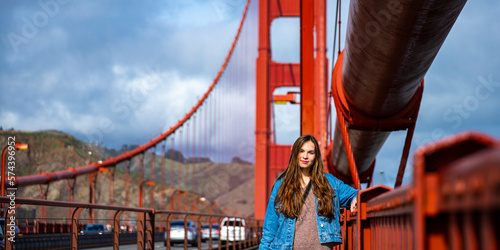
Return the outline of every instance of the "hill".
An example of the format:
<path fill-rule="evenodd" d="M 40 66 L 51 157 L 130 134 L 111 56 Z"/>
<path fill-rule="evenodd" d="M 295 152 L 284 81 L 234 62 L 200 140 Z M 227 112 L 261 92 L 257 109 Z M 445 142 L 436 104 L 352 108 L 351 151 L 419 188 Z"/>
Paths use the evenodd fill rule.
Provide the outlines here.
<path fill-rule="evenodd" d="M 170 197 L 176 188 L 184 192 L 175 195 L 175 210 L 192 211 L 194 201 L 204 197 L 213 204 L 221 204 L 213 207 L 214 213 L 238 214 L 252 216 L 254 205 L 254 166 L 237 158 L 230 163 L 217 163 L 205 158 L 195 158 L 185 159 L 181 152 L 175 152 L 173 159 L 164 158 L 165 178 L 165 190 L 161 193 L 161 156 L 155 155 L 152 158 L 150 153 L 144 154 L 144 180 L 149 179 L 153 176 L 156 183 L 154 197 L 155 209 L 163 208 L 170 209 Z M 15 136 L 16 142 L 28 143 L 29 151 L 16 151 L 16 176 L 24 176 L 38 174 L 44 172 L 48 173 L 87 165 L 88 160 L 94 162 L 122 154 L 126 150 L 130 150 L 137 147 L 124 145 L 120 150 L 110 149 L 83 142 L 68 134 L 58 131 L 47 131 L 31 132 L 10 130 L 0 132 L 0 145 L 7 145 L 7 136 Z M 42 192 L 47 191 L 47 200 L 68 201 L 68 185 L 74 185 L 74 202 L 89 203 L 89 175 L 78 177 L 74 180 L 60 180 L 47 185 L 23 187 L 19 188 L 17 197 L 40 199 Z M 124 164 L 120 164 L 108 172 L 99 173 L 93 176 L 97 179 L 95 199 L 97 204 L 110 204 L 110 183 L 114 183 L 114 205 L 125 206 L 125 171 Z M 138 207 L 138 175 L 139 163 L 137 157 L 131 161 L 130 168 L 129 206 Z M 65 208 L 52 208 L 48 207 L 47 217 L 60 218 L 66 218 L 70 212 Z M 196 204 L 197 212 L 209 213 L 209 203 L 199 201 Z M 40 218 L 40 209 L 27 206 L 23 209 L 26 217 L 36 213 Z M 150 207 L 149 190 L 148 186 L 143 192 L 143 207 Z M 108 211 L 97 211 L 96 218 L 107 218 Z M 89 218 L 85 211 L 80 215 L 80 219 Z M 154 159 L 154 174 L 151 175 L 151 163 Z M 136 217 L 131 214 L 130 218 Z"/>

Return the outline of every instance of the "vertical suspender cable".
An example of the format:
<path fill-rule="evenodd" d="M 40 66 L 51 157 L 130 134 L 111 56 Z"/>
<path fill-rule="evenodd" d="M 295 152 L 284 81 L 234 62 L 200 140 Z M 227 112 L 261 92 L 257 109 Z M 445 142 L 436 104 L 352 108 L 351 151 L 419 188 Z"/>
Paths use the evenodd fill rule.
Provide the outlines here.
<path fill-rule="evenodd" d="M 129 168 L 127 165 L 127 161 L 122 162 L 124 163 L 125 179 L 125 195 L 124 206 L 127 207 L 129 206 L 129 191 L 130 177 Z M 127 221 L 127 226 L 129 223 L 128 219 L 129 217 L 129 212 L 125 213 L 124 219 Z"/>
<path fill-rule="evenodd" d="M 220 136 L 220 132 L 221 122 L 220 111 L 221 107 L 220 102 L 221 104 L 220 84 L 217 89 L 217 96 L 216 115 L 216 122 L 217 120 L 215 127 L 216 125 L 216 148 L 215 146 L 216 153 L 215 151 L 216 157 L 216 161 L 219 165 L 220 161 Z"/>
<path fill-rule="evenodd" d="M 150 181 L 155 181 L 155 159 L 156 159 L 155 155 L 155 151 L 156 147 L 152 147 L 154 148 L 151 148 L 150 157 L 151 162 L 150 163 Z M 150 192 L 149 199 L 150 207 L 154 209 L 154 188 L 152 187 L 150 187 Z"/>
<path fill-rule="evenodd" d="M 191 160 L 192 170 L 192 182 L 194 193 L 197 193 L 196 184 L 196 130 L 197 114 L 196 112 L 193 116 L 193 122 L 192 126 L 193 130 L 193 134 L 192 139 L 193 143 L 192 162 Z"/>
<path fill-rule="evenodd" d="M 177 188 L 174 183 L 174 173 L 175 162 L 174 158 L 175 148 L 175 137 L 177 133 L 174 133 L 172 136 L 171 140 L 170 155 L 170 187 L 173 188 Z"/>
<path fill-rule="evenodd" d="M 215 124 L 215 97 L 215 93 L 212 93 L 211 108 L 210 123 L 209 128 L 210 126 L 210 137 L 209 150 L 209 154 L 211 158 L 212 163 L 211 166 L 211 175 L 212 177 L 215 172 L 215 158 L 214 154 L 215 142 L 215 134 L 214 132 L 216 127 Z M 215 188 L 214 184 L 211 184 L 211 188 Z"/>
<path fill-rule="evenodd" d="M 214 159 L 212 154 L 213 146 L 213 132 L 212 134 L 213 125 L 212 127 L 213 121 L 213 113 L 214 101 L 214 97 L 213 93 L 211 93 L 209 110 L 208 121 L 208 125 L 206 126 L 207 130 L 207 155 L 210 159 L 210 163 L 209 168 L 210 166 L 209 173 L 209 180 L 212 180 L 212 175 L 214 171 L 213 164 L 214 166 Z M 209 181 L 207 184 L 207 190 L 211 190 L 213 189 L 213 185 L 211 182 L 213 181 Z"/>
<path fill-rule="evenodd" d="M 186 159 L 185 163 L 186 173 L 185 189 L 188 190 L 191 188 L 190 185 L 190 152 L 191 148 L 190 137 L 189 135 L 190 131 L 189 129 L 192 121 L 192 115 L 191 117 L 186 124 L 186 155 L 185 159 Z"/>
<path fill-rule="evenodd" d="M 338 17 L 339 15 L 338 24 L 339 29 L 338 36 L 338 55 L 340 54 L 341 50 L 340 46 L 341 40 L 341 0 L 338 0 Z"/>
<path fill-rule="evenodd" d="M 200 118 L 198 121 L 198 142 L 197 153 L 198 157 L 197 160 L 197 164 L 198 180 L 198 191 L 200 194 L 200 196 L 205 197 L 203 194 L 203 179 L 204 179 L 202 174 L 204 169 L 200 166 L 202 161 L 201 161 L 203 154 L 203 117 L 204 119 L 203 114 L 205 107 L 203 104 L 201 107 L 200 114 Z"/>
<path fill-rule="evenodd" d="M 229 117 L 230 117 L 229 113 L 228 96 L 230 88 L 231 86 L 232 88 L 234 74 L 232 69 L 234 68 L 235 61 L 233 56 L 231 66 L 229 69 L 226 85 L 224 89 L 224 104 L 225 102 L 224 109 L 224 131 L 229 131 Z M 226 162 L 227 160 L 228 150 L 224 150 L 228 142 L 229 134 L 230 133 L 225 133 L 223 139 L 223 146 L 222 144 L 223 151 L 223 161 Z M 237 51 L 236 51 L 234 56 L 237 57 Z"/>
<path fill-rule="evenodd" d="M 166 145 L 168 138 L 166 138 L 164 142 L 161 146 L 161 158 L 160 167 L 161 171 L 160 186 L 160 209 L 163 210 L 165 209 L 165 196 L 166 176 L 166 156 L 165 151 Z"/>
<path fill-rule="evenodd" d="M 208 134 L 207 127 L 207 118 L 208 104 L 205 104 L 203 112 L 204 122 L 203 126 L 202 127 L 202 137 L 203 142 L 201 144 L 204 157 L 208 157 L 206 149 L 207 135 Z M 207 190 L 207 187 L 205 186 L 209 179 L 207 179 L 208 177 L 207 175 L 207 177 L 202 179 L 203 183 L 202 188 L 202 190 Z M 210 173 L 206 171 L 205 172 L 208 163 L 204 163 L 203 172 L 206 173 Z M 206 196 L 206 195 L 207 194 L 203 195 Z"/>
<path fill-rule="evenodd" d="M 195 128 L 196 132 L 195 143 L 195 189 L 198 195 L 202 194 L 201 193 L 199 189 L 199 180 L 200 176 L 199 165 L 199 156 L 200 158 L 199 151 L 199 143 L 200 139 L 199 136 L 199 132 L 200 120 L 201 112 L 200 109 L 197 113 L 197 122 Z"/>
<path fill-rule="evenodd" d="M 178 179 L 178 188 L 180 189 L 184 189 L 184 176 L 185 168 L 182 166 L 184 166 L 184 162 L 183 137 L 182 138 L 183 134 L 184 124 L 179 130 L 179 160 L 177 170 L 180 175 L 180 176 Z M 181 157 L 182 155 L 182 159 Z"/>

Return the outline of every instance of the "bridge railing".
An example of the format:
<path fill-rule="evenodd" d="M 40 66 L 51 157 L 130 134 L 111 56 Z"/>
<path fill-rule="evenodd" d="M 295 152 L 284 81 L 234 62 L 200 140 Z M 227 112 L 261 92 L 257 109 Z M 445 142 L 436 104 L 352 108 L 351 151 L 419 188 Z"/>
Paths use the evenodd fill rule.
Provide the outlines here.
<path fill-rule="evenodd" d="M 44 249 L 59 248 L 75 249 L 89 245 L 79 241 L 87 241 L 95 245 L 113 245 L 113 249 L 119 249 L 120 243 L 129 243 L 137 242 L 137 249 L 154 249 L 154 242 L 164 241 L 167 249 L 170 249 L 170 222 L 174 217 L 183 218 L 186 222 L 191 216 L 197 224 L 198 237 L 198 249 L 201 249 L 201 222 L 206 219 L 210 224 L 216 218 L 219 223 L 225 217 L 246 220 L 245 230 L 249 233 L 244 240 L 232 242 L 222 245 L 219 237 L 217 249 L 241 249 L 258 245 L 262 235 L 262 221 L 252 218 L 210 214 L 162 210 L 157 210 L 146 208 L 139 208 L 72 202 L 19 198 L 13 196 L 0 197 L 0 203 L 3 203 L 6 210 L 3 227 L 3 244 L 5 249 L 13 249 L 15 243 L 17 249 L 31 249 L 35 247 Z M 41 233 L 42 230 L 33 230 L 23 235 L 18 234 L 17 227 L 18 222 L 15 211 L 20 205 L 27 205 L 61 207 L 68 207 L 73 208 L 72 216 L 69 220 L 69 233 L 64 233 L 64 223 L 52 223 L 42 222 L 46 225 L 59 225 L 60 232 Z M 78 215 L 86 209 L 110 210 L 115 212 L 113 219 L 112 232 L 101 235 L 80 235 L 82 225 Z M 129 212 L 137 213 L 136 230 L 133 234 L 122 232 L 120 216 L 124 212 Z M 210 234 L 208 248 L 212 250 L 212 238 Z M 187 249 L 187 237 L 184 242 L 184 249 Z M 167 220 L 159 220 L 164 215 Z"/>
<path fill-rule="evenodd" d="M 352 213 L 344 208 L 340 217 L 344 244 L 333 249 L 437 249 L 500 249 L 500 143 L 484 135 L 475 133 L 463 133 L 420 148 L 415 155 L 413 182 L 393 190 L 384 186 L 375 186 L 358 192 L 358 210 Z"/>

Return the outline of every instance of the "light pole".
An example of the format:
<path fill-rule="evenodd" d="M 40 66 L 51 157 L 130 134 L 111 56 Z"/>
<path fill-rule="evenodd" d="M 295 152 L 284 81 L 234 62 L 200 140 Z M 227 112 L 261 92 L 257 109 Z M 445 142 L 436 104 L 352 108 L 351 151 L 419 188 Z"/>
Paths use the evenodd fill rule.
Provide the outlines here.
<path fill-rule="evenodd" d="M 210 207 L 209 214 L 213 214 L 214 213 L 213 208 L 215 206 L 220 207 L 220 203 L 214 202 L 215 203 L 210 202 Z M 212 220 L 210 223 L 216 223 L 217 221 L 213 219 Z M 220 211 L 220 208 L 219 209 Z"/>
<path fill-rule="evenodd" d="M 208 201 L 207 200 L 204 196 L 202 196 L 197 199 L 202 202 L 202 204 Z M 200 207 L 200 211 L 201 213 L 201 209 Z"/>
<path fill-rule="evenodd" d="M 146 180 L 142 182 L 139 187 L 139 208 L 142 208 L 142 201 L 143 185 L 145 184 L 150 186 L 154 186 L 155 184 L 155 182 L 153 181 Z"/>
<path fill-rule="evenodd" d="M 1 171 L 2 175 L 1 182 L 1 196 L 4 196 L 4 192 L 5 192 L 4 188 L 5 184 L 5 159 L 7 154 L 11 155 L 9 156 L 14 156 L 15 154 L 16 153 L 12 154 L 9 152 L 13 151 L 18 150 L 26 151 L 30 149 L 28 144 L 20 143 L 16 142 L 11 144 L 12 141 L 9 141 L 8 145 L 3 149 L 2 154 L 2 160 Z M 15 156 L 11 158 L 15 159 Z"/>
<path fill-rule="evenodd" d="M 87 164 L 90 164 L 91 160 L 91 157 L 92 153 L 89 149 L 88 153 L 88 157 Z"/>
<path fill-rule="evenodd" d="M 89 174 L 89 203 L 92 204 L 93 202 L 93 192 L 94 194 L 93 187 L 93 174 L 94 174 L 93 172 Z M 87 164 L 90 165 L 91 161 L 91 157 L 92 153 L 89 149 L 88 154 Z M 91 207 L 89 210 L 89 223 L 92 223 L 92 213 L 93 211 Z"/>
<path fill-rule="evenodd" d="M 174 196 L 177 194 L 182 194 L 185 192 L 177 189 L 175 189 L 171 195 L 170 197 L 171 205 L 171 211 L 174 211 Z"/>
<path fill-rule="evenodd" d="M 9 164 L 8 162 L 9 166 L 11 161 L 15 164 L 15 150 L 20 150 L 25 151 L 29 150 L 29 148 L 28 144 L 20 143 L 9 140 L 7 146 L 5 146 L 2 152 L 1 175 L 2 173 L 1 180 L 1 196 L 4 196 L 5 180 L 5 159 L 7 155 L 8 153 L 9 155 Z M 4 205 L 2 202 L 1 206 L 1 210 L 0 215 L 3 216 Z"/>
<path fill-rule="evenodd" d="M 196 212 L 196 202 L 197 204 L 199 200 L 200 202 L 201 200 L 202 204 L 206 202 L 207 202 L 207 198 L 206 198 L 203 196 L 199 197 L 198 198 L 193 200 L 193 212 Z M 200 207 L 200 211 L 201 213 L 201 209 Z"/>

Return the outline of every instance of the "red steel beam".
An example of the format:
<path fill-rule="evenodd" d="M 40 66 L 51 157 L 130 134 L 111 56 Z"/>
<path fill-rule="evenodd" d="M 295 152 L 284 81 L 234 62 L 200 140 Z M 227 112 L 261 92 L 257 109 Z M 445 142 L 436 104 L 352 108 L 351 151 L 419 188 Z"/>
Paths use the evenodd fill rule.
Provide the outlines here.
<path fill-rule="evenodd" d="M 276 88 L 283 87 L 289 87 L 293 86 L 300 87 L 300 63 L 282 63 L 271 61 L 269 63 L 269 90 L 272 94 Z"/>
<path fill-rule="evenodd" d="M 326 25 L 327 14 L 326 1 L 322 0 L 318 0 L 314 1 L 315 15 L 314 21 L 315 25 L 316 40 L 314 71 L 314 98 L 315 102 L 314 111 L 314 116 L 315 120 L 314 127 L 314 135 L 317 139 L 320 146 L 321 154 L 324 161 L 325 173 L 327 168 L 326 160 L 328 144 L 327 128 L 328 124 L 327 118 L 329 117 L 328 108 L 330 98 L 328 98 L 328 76 L 327 74 L 328 70 L 327 47 L 326 43 L 327 41 L 327 23 Z"/>
<path fill-rule="evenodd" d="M 270 29 L 273 19 L 281 17 L 301 17 L 301 1 L 297 0 L 259 0 L 259 42 L 257 63 L 256 92 L 256 133 L 255 176 L 260 177 L 255 180 L 255 218 L 264 218 L 265 211 L 270 190 L 278 174 L 284 170 L 288 161 L 291 145 L 281 145 L 272 140 L 272 131 L 271 106 L 275 100 L 272 95 L 275 89 L 281 87 L 300 87 L 303 81 L 301 96 L 306 96 L 305 106 L 308 111 L 304 116 L 301 111 L 301 115 L 308 124 L 308 133 L 315 135 L 320 142 L 322 147 L 326 148 L 326 142 L 321 142 L 323 131 L 322 126 L 326 127 L 327 94 L 326 89 L 326 17 L 326 0 L 306 1 L 302 3 L 311 6 L 302 9 L 308 11 L 307 22 L 308 32 L 301 28 L 309 36 L 307 52 L 303 51 L 309 61 L 298 63 L 281 63 L 272 61 L 270 41 Z M 292 100 L 291 96 L 273 96 L 284 101 Z M 316 31 L 316 48 L 314 48 L 314 35 Z M 307 67 L 304 72 L 301 65 Z M 310 80 L 301 80 L 302 76 Z M 305 101 L 301 99 L 300 104 Z"/>
<path fill-rule="evenodd" d="M 309 134 L 314 135 L 314 125 L 315 121 L 314 114 L 314 70 L 314 0 L 300 0 L 301 9 L 300 10 L 300 68 L 301 77 L 300 85 L 301 93 L 300 98 L 301 100 L 300 109 L 301 114 L 300 135 Z"/>
<path fill-rule="evenodd" d="M 355 230 L 346 233 L 344 242 L 352 249 L 414 249 L 418 250 L 429 249 L 498 249 L 499 243 L 498 236 L 497 216 L 500 206 L 500 197 L 497 190 L 500 185 L 500 141 L 483 134 L 475 132 L 464 132 L 418 148 L 414 156 L 415 167 L 412 182 L 393 190 L 382 185 L 362 190 L 358 194 L 358 209 L 351 214 L 350 222 Z"/>
<path fill-rule="evenodd" d="M 325 130 L 322 126 L 326 127 L 327 93 L 326 73 L 327 69 L 326 56 L 326 0 L 306 1 L 302 3 L 311 6 L 302 9 L 309 12 L 306 18 L 309 32 L 301 28 L 308 35 L 307 49 L 304 53 L 309 61 L 298 63 L 281 63 L 272 61 L 270 42 L 270 29 L 273 19 L 281 17 L 300 17 L 301 11 L 301 0 L 259 0 L 259 55 L 257 59 L 256 96 L 256 133 L 255 176 L 260 177 L 255 179 L 255 218 L 264 218 L 265 211 L 270 190 L 278 174 L 284 170 L 288 161 L 291 145 L 281 145 L 272 140 L 272 133 L 271 106 L 275 100 L 288 101 L 292 100 L 292 96 L 276 96 L 274 100 L 272 95 L 275 89 L 281 87 L 300 87 L 303 81 L 301 96 L 306 96 L 305 105 L 307 112 L 304 116 L 301 111 L 302 120 L 308 123 L 308 133 L 315 135 L 321 144 L 321 150 L 327 147 Z M 316 33 L 316 48 L 314 48 L 314 37 Z M 301 69 L 301 65 L 306 67 L 305 71 Z M 301 80 L 302 76 L 310 80 Z M 300 104 L 304 102 L 301 97 Z"/>
<path fill-rule="evenodd" d="M 254 195 L 255 203 L 254 213 L 256 218 L 263 219 L 265 216 L 267 196 L 270 192 L 269 187 L 269 170 L 268 166 L 269 160 L 270 126 L 270 107 L 268 102 L 271 98 L 269 87 L 269 78 L 271 56 L 270 45 L 270 38 L 269 34 L 270 30 L 269 4 L 269 0 L 259 0 L 259 36 L 258 55 L 256 69 L 256 110 L 255 155 L 255 176 L 259 176 L 255 180 L 255 191 Z"/>
<path fill-rule="evenodd" d="M 394 1 L 390 0 L 378 1 L 355 0 L 350 2 L 350 7 L 343 64 L 342 77 L 343 88 L 347 101 L 352 109 L 368 117 L 382 119 L 392 116 L 405 109 L 414 96 L 426 73 L 466 2 L 465 0 L 450 0 L 440 1 L 432 0 L 422 1 L 412 0 Z M 378 152 L 391 132 L 387 131 L 367 131 L 375 128 L 360 130 L 349 129 L 349 135 L 358 171 L 361 176 L 368 171 Z M 344 143 L 337 124 L 334 138 L 332 156 L 334 169 L 345 175 L 350 176 L 349 166 L 344 147 Z"/>

